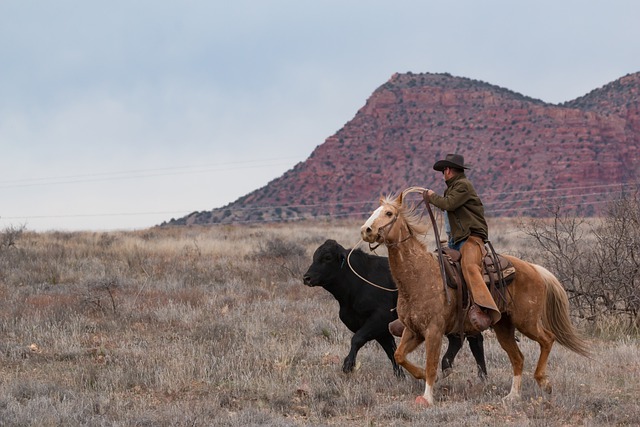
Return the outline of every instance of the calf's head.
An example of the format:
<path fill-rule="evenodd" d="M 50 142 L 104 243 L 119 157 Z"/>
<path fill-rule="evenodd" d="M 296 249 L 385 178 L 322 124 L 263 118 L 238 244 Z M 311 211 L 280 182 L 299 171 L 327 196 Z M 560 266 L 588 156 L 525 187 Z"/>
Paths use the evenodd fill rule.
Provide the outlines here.
<path fill-rule="evenodd" d="M 331 282 L 345 265 L 347 253 L 346 249 L 339 244 L 334 240 L 327 240 L 320 246 L 316 250 L 314 254 L 312 263 L 303 277 L 303 283 L 308 286 L 323 286 Z"/>

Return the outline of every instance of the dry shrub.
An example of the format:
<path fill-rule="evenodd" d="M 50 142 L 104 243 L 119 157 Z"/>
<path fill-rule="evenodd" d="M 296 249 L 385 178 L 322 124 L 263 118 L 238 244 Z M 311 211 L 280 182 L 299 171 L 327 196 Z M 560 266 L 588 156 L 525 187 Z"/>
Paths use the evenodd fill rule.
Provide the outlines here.
<path fill-rule="evenodd" d="M 580 317 L 590 322 L 593 330 L 638 334 L 640 329 L 640 201 L 637 195 L 612 202 L 603 218 L 591 219 L 577 218 L 559 208 L 555 209 L 552 220 L 537 219 L 529 222 L 526 227 L 527 233 L 531 238 L 535 256 L 556 275 L 566 288 L 573 306 Z"/>
<path fill-rule="evenodd" d="M 0 232 L 0 252 L 16 246 L 27 226 L 22 226 L 10 226 L 6 228 Z"/>

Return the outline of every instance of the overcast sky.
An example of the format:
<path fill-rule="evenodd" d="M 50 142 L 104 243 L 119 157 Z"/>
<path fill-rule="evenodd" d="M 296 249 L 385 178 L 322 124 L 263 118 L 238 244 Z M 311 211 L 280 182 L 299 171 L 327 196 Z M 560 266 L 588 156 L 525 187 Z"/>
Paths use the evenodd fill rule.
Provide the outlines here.
<path fill-rule="evenodd" d="M 88 230 L 143 229 L 192 212 L 220 207 L 264 185 L 309 156 L 314 149 L 351 119 L 373 91 L 397 72 L 446 72 L 495 84 L 554 104 L 573 99 L 627 74 L 640 71 L 640 2 L 635 0 L 437 1 L 313 1 L 294 0 L 90 1 L 0 0 L 0 228 L 25 225 L 30 230 Z"/>

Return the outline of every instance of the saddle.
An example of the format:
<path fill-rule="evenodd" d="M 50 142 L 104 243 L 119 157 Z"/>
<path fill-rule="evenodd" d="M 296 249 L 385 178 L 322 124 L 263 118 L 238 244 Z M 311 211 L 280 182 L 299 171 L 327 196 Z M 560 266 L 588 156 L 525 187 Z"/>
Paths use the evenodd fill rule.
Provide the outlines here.
<path fill-rule="evenodd" d="M 513 281 L 516 271 L 511 262 L 500 254 L 496 254 L 497 256 L 498 265 L 495 263 L 490 251 L 488 251 L 483 261 L 483 276 L 485 283 L 490 289 L 492 286 L 501 287 L 507 286 Z M 448 287 L 455 289 L 462 285 L 466 285 L 462 273 L 460 262 L 461 255 L 459 251 L 444 246 L 442 249 L 445 261 L 445 269 Z"/>
<path fill-rule="evenodd" d="M 487 249 L 487 254 L 483 261 L 483 276 L 485 283 L 490 291 L 495 302 L 499 305 L 499 300 L 504 300 L 504 295 L 505 289 L 515 278 L 516 271 L 511 262 L 500 254 L 496 254 L 494 261 L 493 251 Z M 460 261 L 461 255 L 459 251 L 446 247 L 442 247 L 446 283 L 449 288 L 458 290 L 458 295 L 462 297 L 462 303 L 463 307 L 468 306 L 468 292 L 467 285 L 463 276 Z"/>

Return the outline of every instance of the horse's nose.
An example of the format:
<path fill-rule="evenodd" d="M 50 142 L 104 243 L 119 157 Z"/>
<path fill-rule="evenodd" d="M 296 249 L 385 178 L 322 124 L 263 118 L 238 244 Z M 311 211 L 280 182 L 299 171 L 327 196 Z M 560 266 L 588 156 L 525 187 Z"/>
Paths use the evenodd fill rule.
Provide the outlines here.
<path fill-rule="evenodd" d="M 311 279 L 310 275 L 306 274 L 303 277 L 303 283 L 308 286 L 309 284 L 310 286 Z"/>

